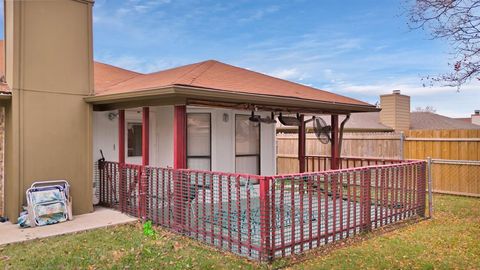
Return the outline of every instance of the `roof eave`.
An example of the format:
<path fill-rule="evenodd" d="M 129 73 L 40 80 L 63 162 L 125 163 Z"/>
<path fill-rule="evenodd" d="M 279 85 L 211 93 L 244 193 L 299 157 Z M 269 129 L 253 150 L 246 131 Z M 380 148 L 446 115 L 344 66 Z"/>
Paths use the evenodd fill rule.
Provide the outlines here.
<path fill-rule="evenodd" d="M 235 92 L 204 88 L 179 85 L 173 85 L 161 88 L 147 89 L 131 92 L 92 96 L 85 98 L 86 102 L 96 105 L 98 110 L 106 110 L 118 108 L 125 106 L 125 108 L 144 104 L 144 106 L 163 105 L 187 104 L 189 100 L 198 100 L 214 102 L 224 102 L 240 104 L 249 104 L 263 106 L 268 106 L 282 108 L 293 108 L 299 110 L 337 113 L 342 114 L 358 112 L 375 112 L 381 110 L 372 105 L 346 104 L 288 97 Z"/>

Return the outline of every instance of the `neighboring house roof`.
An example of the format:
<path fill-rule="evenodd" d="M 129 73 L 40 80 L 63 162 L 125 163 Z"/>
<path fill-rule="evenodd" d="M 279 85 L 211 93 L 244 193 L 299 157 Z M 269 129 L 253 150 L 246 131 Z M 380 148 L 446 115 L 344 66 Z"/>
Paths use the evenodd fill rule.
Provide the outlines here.
<path fill-rule="evenodd" d="M 345 131 L 354 132 L 390 132 L 394 131 L 392 128 L 385 125 L 380 122 L 379 113 L 377 112 L 367 112 L 365 113 L 357 113 L 351 114 L 350 119 L 346 122 L 345 127 Z M 287 126 L 283 126 L 281 123 L 277 122 L 277 127 L 278 131 L 283 132 L 294 132 L 298 127 Z M 328 125 L 330 125 L 331 117 L 329 116 L 323 115 L 321 116 Z M 307 132 L 312 132 L 313 125 L 312 121 L 307 124 Z M 339 118 L 340 124 L 345 118 L 345 116 L 340 116 Z"/>
<path fill-rule="evenodd" d="M 469 117 L 467 118 L 454 118 L 454 119 L 462 121 L 469 123 L 471 123 L 472 119 Z"/>
<path fill-rule="evenodd" d="M 464 121 L 433 113 L 429 112 L 411 112 L 411 130 L 437 130 L 446 129 L 444 130 L 453 129 L 480 129 L 480 126 L 469 123 L 464 122 Z"/>
<path fill-rule="evenodd" d="M 464 129 L 480 129 L 479 125 L 472 124 L 456 118 L 452 118 L 445 116 L 429 112 L 411 112 L 410 130 L 441 130 Z M 345 125 L 345 131 L 356 132 L 389 132 L 394 131 L 392 128 L 385 125 L 380 122 L 380 112 L 369 112 L 367 113 L 353 113 L 348 121 Z M 280 132 L 295 132 L 298 127 L 286 127 L 277 122 L 277 130 Z M 330 116 L 325 116 L 321 116 L 329 126 L 330 124 Z M 313 125 L 310 121 L 307 125 L 307 131 L 312 132 Z M 340 116 L 339 122 L 343 121 L 344 116 Z"/>

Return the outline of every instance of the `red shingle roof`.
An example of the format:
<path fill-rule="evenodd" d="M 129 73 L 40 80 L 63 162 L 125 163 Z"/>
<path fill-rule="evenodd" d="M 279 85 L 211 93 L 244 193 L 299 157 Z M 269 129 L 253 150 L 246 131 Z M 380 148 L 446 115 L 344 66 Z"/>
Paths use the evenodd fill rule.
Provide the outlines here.
<path fill-rule="evenodd" d="M 267 75 L 230 65 L 213 60 L 210 60 L 154 73 L 140 75 L 103 89 L 96 89 L 96 94 L 103 95 L 130 92 L 142 90 L 155 89 L 171 86 L 186 86 L 213 89 L 223 91 L 275 96 L 288 97 L 328 102 L 361 105 L 370 105 L 361 101 L 322 90 L 273 77 Z"/>
<path fill-rule="evenodd" d="M 96 94 L 101 94 L 103 90 L 114 85 L 133 78 L 141 74 L 136 72 L 120 68 L 110 65 L 98 62 L 94 62 L 94 86 Z"/>

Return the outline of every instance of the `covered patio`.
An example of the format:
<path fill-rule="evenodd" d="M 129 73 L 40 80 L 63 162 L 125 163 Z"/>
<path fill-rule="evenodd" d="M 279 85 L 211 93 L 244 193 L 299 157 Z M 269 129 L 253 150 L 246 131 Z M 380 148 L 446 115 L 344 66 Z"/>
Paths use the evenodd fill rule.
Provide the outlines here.
<path fill-rule="evenodd" d="M 214 61 L 207 61 L 156 73 L 133 75 L 125 80 L 120 77 L 106 80 L 104 88 L 96 90 L 96 95 L 85 99 L 98 112 L 108 112 L 114 115 L 118 131 L 114 148 L 118 147 L 116 160 L 97 156 L 95 177 L 99 203 L 140 218 L 151 220 L 155 223 L 223 249 L 254 259 L 265 261 L 297 253 L 365 231 L 416 216 L 423 216 L 425 208 L 425 161 L 387 160 L 353 160 L 340 157 L 341 138 L 343 123 L 339 123 L 339 116 L 353 113 L 379 111 L 375 106 L 350 98 Z M 275 163 L 275 153 L 261 146 L 261 142 L 275 143 L 274 120 L 287 115 L 293 115 L 298 126 L 299 140 L 298 148 L 299 172 L 293 175 L 276 175 Z M 239 129 L 237 122 L 219 132 L 218 126 L 209 126 L 209 149 L 203 154 L 191 154 L 191 149 L 197 149 L 189 128 L 189 114 L 199 111 L 210 112 L 210 123 L 221 115 L 221 121 L 228 122 L 231 116 L 243 115 L 250 135 L 258 139 L 258 143 L 241 144 L 237 140 L 237 132 L 228 133 L 228 129 Z M 314 116 L 331 114 L 331 155 L 327 157 L 305 156 L 305 123 Z M 133 109 L 141 113 L 141 146 L 139 162 L 128 162 L 130 143 L 126 129 L 126 111 Z M 151 123 L 152 111 L 171 110 L 171 119 L 157 116 L 155 129 L 161 129 L 160 118 L 172 134 L 162 137 L 152 132 Z M 170 162 L 168 158 L 152 162 L 152 154 L 172 156 Z M 235 151 L 230 157 L 220 154 L 231 148 Z M 219 165 L 223 163 L 234 163 L 224 171 Z M 172 138 L 171 146 L 158 146 Z M 214 144 L 222 145 L 212 152 Z M 214 109 L 221 112 L 215 117 Z M 200 164 L 199 159 L 209 160 Z M 212 140 L 212 132 L 218 135 Z M 239 148 L 249 150 L 244 153 Z"/>

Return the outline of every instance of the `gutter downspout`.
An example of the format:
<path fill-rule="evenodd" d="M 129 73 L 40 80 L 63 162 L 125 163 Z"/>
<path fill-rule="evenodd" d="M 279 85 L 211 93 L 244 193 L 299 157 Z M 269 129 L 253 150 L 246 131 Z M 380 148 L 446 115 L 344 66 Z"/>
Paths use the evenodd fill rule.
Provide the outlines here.
<path fill-rule="evenodd" d="M 341 159 L 342 143 L 343 139 L 344 127 L 346 123 L 349 119 L 350 118 L 350 114 L 347 114 L 345 119 L 342 122 L 340 126 L 339 144 L 338 146 L 339 156 Z"/>

